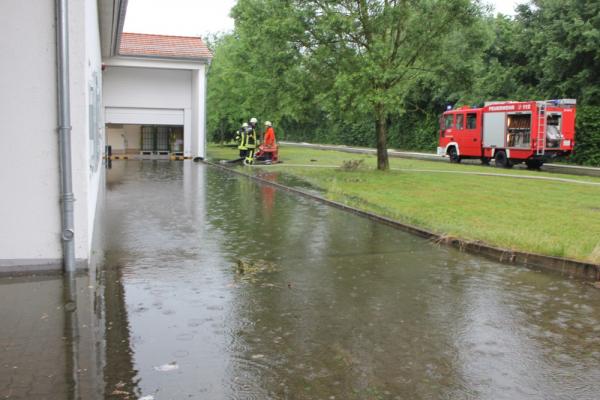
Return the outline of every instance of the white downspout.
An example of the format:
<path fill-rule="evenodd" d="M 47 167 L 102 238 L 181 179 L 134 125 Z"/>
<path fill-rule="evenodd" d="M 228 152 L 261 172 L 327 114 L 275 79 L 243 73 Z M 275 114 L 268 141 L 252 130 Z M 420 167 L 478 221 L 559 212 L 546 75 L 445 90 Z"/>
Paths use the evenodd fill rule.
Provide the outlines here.
<path fill-rule="evenodd" d="M 79 337 L 77 303 L 77 293 L 76 270 L 74 238 L 74 197 L 72 189 L 71 136 L 70 105 L 69 64 L 68 15 L 68 0 L 56 0 L 57 64 L 58 112 L 59 160 L 60 172 L 60 194 L 62 217 L 61 236 L 63 252 L 63 265 L 64 271 L 63 288 L 65 323 L 64 327 L 65 335 L 69 340 L 67 347 L 67 371 L 71 374 L 72 384 L 69 395 L 69 399 L 80 400 L 79 369 Z"/>
<path fill-rule="evenodd" d="M 72 189 L 71 137 L 70 102 L 69 69 L 68 9 L 67 0 L 56 0 L 57 38 L 57 63 L 58 111 L 58 127 L 60 178 L 60 194 L 62 217 L 61 235 L 63 254 L 63 267 L 66 274 L 74 273 L 76 269 L 75 257 L 74 228 L 74 195 Z"/>

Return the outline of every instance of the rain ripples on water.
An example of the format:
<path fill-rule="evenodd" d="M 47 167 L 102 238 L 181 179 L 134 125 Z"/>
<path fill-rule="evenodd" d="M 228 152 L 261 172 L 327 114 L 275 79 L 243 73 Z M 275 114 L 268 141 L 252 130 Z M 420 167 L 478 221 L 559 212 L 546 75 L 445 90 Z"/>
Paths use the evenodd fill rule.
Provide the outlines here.
<path fill-rule="evenodd" d="M 567 277 L 504 265 L 455 251 L 342 211 L 200 164 L 189 162 L 126 162 L 115 162 L 109 172 L 102 231 L 104 259 L 98 273 L 98 293 L 93 302 L 97 321 L 81 321 L 96 326 L 99 362 L 94 377 L 101 383 L 98 392 L 109 398 L 151 396 L 155 399 L 465 399 L 597 399 L 600 392 L 600 290 Z M 63 340 L 63 323 L 51 302 L 42 300 L 52 291 L 61 290 L 55 281 L 0 281 L 0 320 L 13 322 L 0 325 L 0 353 L 4 365 L 27 367 L 26 359 L 18 358 L 24 343 L 14 339 L 25 334 L 33 322 L 55 327 L 56 348 L 69 355 Z M 2 364 L 0 395 L 6 395 L 10 383 L 25 376 Z M 35 306 L 35 313 L 18 315 L 5 306 L 8 298 Z M 69 392 L 69 379 L 60 378 L 55 390 Z M 37 290 L 29 300 L 21 284 Z M 267 179 L 282 179 L 273 173 Z M 53 334 L 45 332 L 48 342 Z"/>

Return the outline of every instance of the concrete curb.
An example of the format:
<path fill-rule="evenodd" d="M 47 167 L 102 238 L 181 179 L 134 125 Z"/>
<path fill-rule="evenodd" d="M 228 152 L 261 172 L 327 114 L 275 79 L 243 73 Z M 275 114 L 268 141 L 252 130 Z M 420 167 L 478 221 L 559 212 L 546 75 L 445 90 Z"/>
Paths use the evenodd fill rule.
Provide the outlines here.
<path fill-rule="evenodd" d="M 255 180 L 263 184 L 278 188 L 284 191 L 297 194 L 320 202 L 387 225 L 430 240 L 438 244 L 448 245 L 465 252 L 485 257 L 501 263 L 515 265 L 522 265 L 529 268 L 557 272 L 563 275 L 574 276 L 592 281 L 600 281 L 600 264 L 593 264 L 565 258 L 549 256 L 506 249 L 495 247 L 479 241 L 469 241 L 454 237 L 449 237 L 418 227 L 404 223 L 367 211 L 363 211 L 335 201 L 329 200 L 301 189 L 287 186 L 274 182 L 219 164 L 208 161 L 202 161 L 206 164 L 242 176 Z"/>

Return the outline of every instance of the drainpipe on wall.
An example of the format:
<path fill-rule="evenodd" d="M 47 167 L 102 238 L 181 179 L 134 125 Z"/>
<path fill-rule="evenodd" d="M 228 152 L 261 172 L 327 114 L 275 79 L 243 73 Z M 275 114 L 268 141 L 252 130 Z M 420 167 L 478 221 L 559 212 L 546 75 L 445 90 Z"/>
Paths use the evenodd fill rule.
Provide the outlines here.
<path fill-rule="evenodd" d="M 56 0 L 57 52 L 58 123 L 59 149 L 59 161 L 61 212 L 62 216 L 61 231 L 63 254 L 63 266 L 65 274 L 63 281 L 63 287 L 65 322 L 65 335 L 70 343 L 66 346 L 66 367 L 71 379 L 71 385 L 69 399 L 77 400 L 81 399 L 79 380 L 79 340 L 77 302 L 77 292 L 74 233 L 74 197 L 72 189 L 71 136 L 70 105 L 68 25 L 68 0 Z"/>
<path fill-rule="evenodd" d="M 63 253 L 63 266 L 65 274 L 63 287 L 65 322 L 65 336 L 70 341 L 67 346 L 66 369 L 71 378 L 71 387 L 69 393 L 69 399 L 77 400 L 81 399 L 79 380 L 79 327 L 77 311 L 77 288 L 75 256 L 75 227 L 73 215 L 73 204 L 75 200 L 73 193 L 73 183 L 71 159 L 71 104 L 69 90 L 69 28 L 68 19 L 69 15 L 68 0 L 56 0 L 56 52 L 58 99 L 58 137 L 60 173 L 60 193 L 62 221 L 61 234 Z"/>
<path fill-rule="evenodd" d="M 57 78 L 58 96 L 58 121 L 60 180 L 62 219 L 61 234 L 63 253 L 63 268 L 66 273 L 71 274 L 76 271 L 74 233 L 74 196 L 72 190 L 71 138 L 70 103 L 69 68 L 68 23 L 68 11 L 67 0 L 56 0 L 57 38 L 57 68 L 58 74 Z"/>

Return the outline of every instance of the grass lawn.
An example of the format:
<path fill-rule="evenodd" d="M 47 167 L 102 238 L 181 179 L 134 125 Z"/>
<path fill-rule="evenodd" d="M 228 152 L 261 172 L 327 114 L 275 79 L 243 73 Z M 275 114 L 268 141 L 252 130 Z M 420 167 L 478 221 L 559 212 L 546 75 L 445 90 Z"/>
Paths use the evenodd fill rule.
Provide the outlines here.
<path fill-rule="evenodd" d="M 526 176 L 566 179 L 600 184 L 600 178 L 584 177 L 538 172 L 500 169 L 474 165 L 461 165 L 430 161 L 390 158 L 391 171 L 383 172 L 375 170 L 376 160 L 374 155 L 351 154 L 337 151 L 310 149 L 283 145 L 279 150 L 283 164 L 257 167 L 292 175 L 322 189 L 327 198 L 443 234 L 470 240 L 479 240 L 494 245 L 506 248 L 600 263 L 600 185 L 522 178 Z M 209 159 L 236 159 L 237 149 L 212 145 L 209 148 Z M 354 171 L 345 171 L 339 168 L 343 161 L 364 159 L 361 167 Z M 485 176 L 470 173 L 496 173 L 510 176 Z"/>

